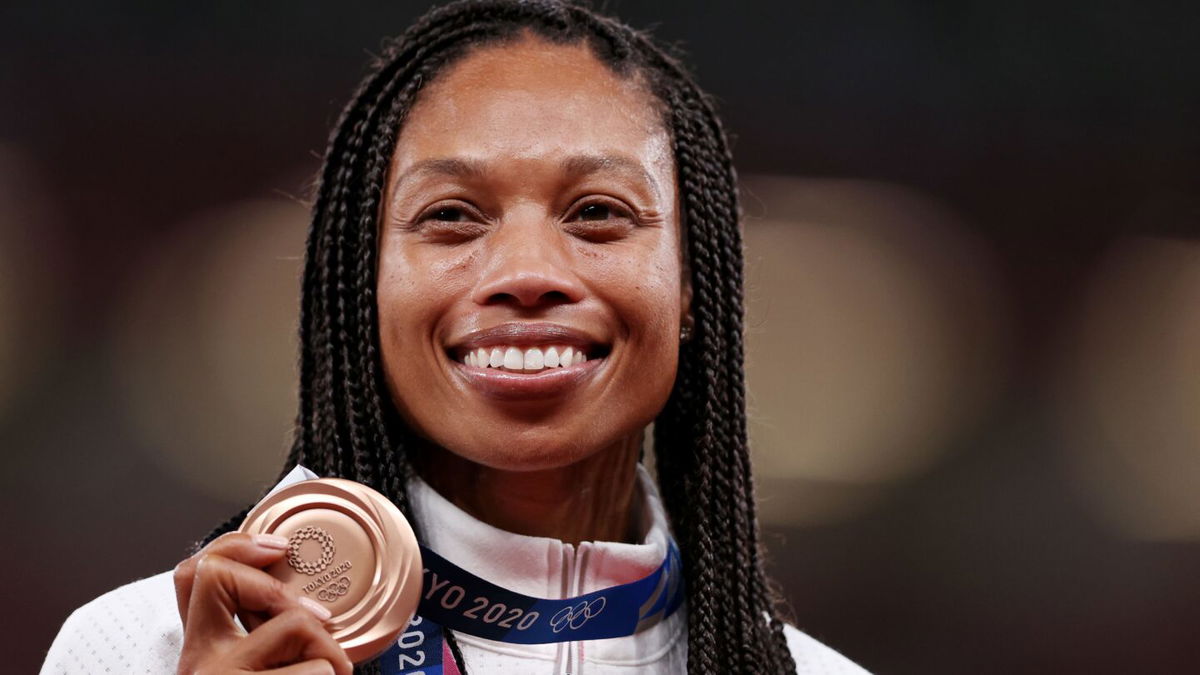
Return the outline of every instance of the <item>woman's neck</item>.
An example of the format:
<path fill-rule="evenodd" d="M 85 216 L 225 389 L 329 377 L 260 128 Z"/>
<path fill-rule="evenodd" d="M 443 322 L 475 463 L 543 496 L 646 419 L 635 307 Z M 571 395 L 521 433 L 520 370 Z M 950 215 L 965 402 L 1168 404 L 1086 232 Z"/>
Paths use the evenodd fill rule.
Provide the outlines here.
<path fill-rule="evenodd" d="M 441 495 L 474 517 L 497 528 L 523 535 L 553 538 L 576 545 L 584 541 L 609 541 L 634 542 L 640 535 L 637 529 L 642 501 L 636 478 L 636 467 L 641 445 L 640 434 L 566 467 L 533 471 L 509 471 L 480 465 L 440 448 L 424 448 L 416 467 L 422 478 Z"/>

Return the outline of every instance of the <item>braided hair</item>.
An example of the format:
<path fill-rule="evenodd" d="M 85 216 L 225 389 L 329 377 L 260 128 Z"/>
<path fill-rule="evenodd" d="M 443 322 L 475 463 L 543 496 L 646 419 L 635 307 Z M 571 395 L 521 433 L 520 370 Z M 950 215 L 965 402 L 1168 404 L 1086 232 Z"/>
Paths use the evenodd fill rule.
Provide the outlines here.
<path fill-rule="evenodd" d="M 390 400 L 381 364 L 376 301 L 377 220 L 388 167 L 400 129 L 421 88 L 471 48 L 505 43 L 529 33 L 557 44 L 586 43 L 600 61 L 622 77 L 640 77 L 657 103 L 673 145 L 695 322 L 693 338 L 681 345 L 675 387 L 654 426 L 655 457 L 663 501 L 682 553 L 686 590 L 689 674 L 794 672 L 795 668 L 764 572 L 759 542 L 747 441 L 743 363 L 743 265 L 736 178 L 725 133 L 710 100 L 675 57 L 644 34 L 583 7 L 558 0 L 462 0 L 430 11 L 385 50 L 344 110 L 326 151 L 307 241 L 300 322 L 300 404 L 294 441 L 283 470 L 302 463 L 321 475 L 344 477 L 366 484 L 388 496 L 407 515 L 412 516 L 406 484 L 414 472 L 408 456 L 416 441 Z M 244 512 L 213 532 L 208 540 L 237 526 Z M 446 638 L 460 666 L 463 658 L 449 630 Z M 378 672 L 378 664 L 366 664 L 363 672 Z"/>

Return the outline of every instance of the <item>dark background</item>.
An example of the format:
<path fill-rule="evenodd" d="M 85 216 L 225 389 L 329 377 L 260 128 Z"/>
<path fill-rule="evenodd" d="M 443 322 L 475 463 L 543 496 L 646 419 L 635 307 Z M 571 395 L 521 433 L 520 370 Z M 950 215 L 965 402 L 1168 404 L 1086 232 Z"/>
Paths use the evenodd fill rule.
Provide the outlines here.
<path fill-rule="evenodd" d="M 831 181 L 902 190 L 942 209 L 986 266 L 987 349 L 974 354 L 992 373 L 978 407 L 908 470 L 831 481 L 869 495 L 853 505 L 794 519 L 778 507 L 764 515 L 773 565 L 801 628 L 880 673 L 1200 673 L 1200 362 L 1189 336 L 1200 337 L 1200 192 L 1200 64 L 1195 3 L 917 3 L 807 1 L 795 3 L 607 3 L 607 9 L 684 47 L 700 80 L 719 99 L 742 175 L 781 177 L 746 207 L 753 218 L 806 219 Z M 401 32 L 426 3 L 70 3 L 49 1 L 0 7 L 0 441 L 5 467 L 0 484 L 8 542 L 0 548 L 9 628 L 0 640 L 12 673 L 33 671 L 69 610 L 122 583 L 172 567 L 192 542 L 251 498 L 279 464 L 290 406 L 289 384 L 254 394 L 284 410 L 259 463 L 225 433 L 220 381 L 193 399 L 192 385 L 154 386 L 193 366 L 195 346 L 225 339 L 194 323 L 208 300 L 171 294 L 215 253 L 187 255 L 229 204 L 275 203 L 295 233 L 305 224 L 298 205 L 337 114 L 383 37 Z M 208 445 L 235 458 L 229 466 L 250 478 L 224 492 L 195 476 L 218 471 L 197 458 Z M 285 333 L 253 332 L 264 359 L 290 363 L 293 348 Z M 210 310 L 247 326 L 260 316 L 251 293 L 245 307 Z M 155 426 L 163 405 L 193 426 Z M 782 204 L 805 185 L 817 195 L 792 210 Z M 821 448 L 776 446 L 761 453 L 805 453 Z M 154 345 L 141 342 L 142 325 L 153 325 Z M 168 467 L 158 455 L 185 454 Z"/>

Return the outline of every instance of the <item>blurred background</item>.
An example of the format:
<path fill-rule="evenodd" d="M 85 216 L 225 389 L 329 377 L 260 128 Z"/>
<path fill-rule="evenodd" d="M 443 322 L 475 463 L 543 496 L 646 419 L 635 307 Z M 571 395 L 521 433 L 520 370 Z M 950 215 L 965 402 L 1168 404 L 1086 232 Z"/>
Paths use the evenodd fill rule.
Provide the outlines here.
<path fill-rule="evenodd" d="M 716 95 L 731 132 L 746 194 L 752 433 L 771 565 L 800 627 L 879 673 L 1200 673 L 1200 104 L 1197 7 L 1194 3 L 890 2 L 611 2 L 603 7 L 684 47 L 702 84 Z M 400 32 L 428 3 L 337 4 L 328 2 L 68 3 L 49 0 L 0 6 L 0 494 L 9 544 L 1 547 L 5 606 L 21 621 L 0 634 L 0 648 L 13 672 L 33 672 L 67 613 L 110 588 L 173 567 L 194 541 L 256 496 L 281 465 L 293 414 L 297 277 L 307 216 L 304 201 L 331 125 L 383 37 Z"/>

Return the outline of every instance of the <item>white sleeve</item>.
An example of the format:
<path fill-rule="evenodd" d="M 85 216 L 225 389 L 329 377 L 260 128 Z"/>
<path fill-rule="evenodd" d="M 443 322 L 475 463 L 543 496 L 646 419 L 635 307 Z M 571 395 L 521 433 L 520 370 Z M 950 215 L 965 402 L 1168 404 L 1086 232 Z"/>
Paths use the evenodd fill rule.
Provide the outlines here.
<path fill-rule="evenodd" d="M 182 628 L 176 605 L 171 571 L 117 588 L 79 608 L 68 617 L 51 646 L 41 670 L 42 675 L 55 675 L 104 672 L 158 675 L 174 675 L 177 670 L 182 638 Z"/>
<path fill-rule="evenodd" d="M 796 675 L 870 675 L 867 671 L 836 651 L 790 625 L 785 623 L 784 631 L 788 646 L 797 667 Z"/>

